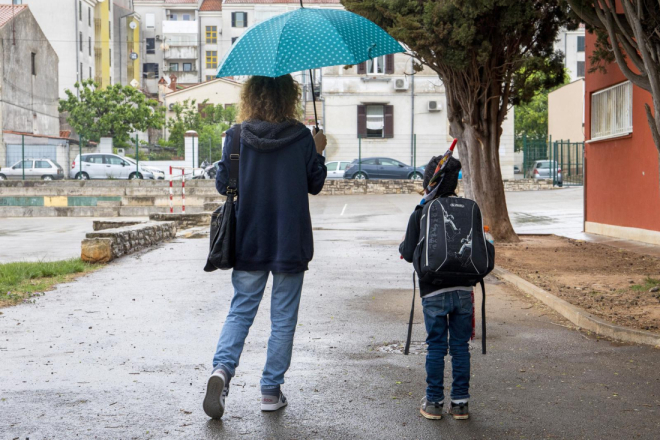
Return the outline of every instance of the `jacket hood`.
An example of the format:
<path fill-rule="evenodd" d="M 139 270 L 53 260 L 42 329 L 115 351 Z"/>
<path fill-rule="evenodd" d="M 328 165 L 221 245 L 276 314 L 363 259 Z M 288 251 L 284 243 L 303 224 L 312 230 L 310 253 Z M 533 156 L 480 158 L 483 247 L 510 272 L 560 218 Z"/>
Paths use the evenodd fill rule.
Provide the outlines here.
<path fill-rule="evenodd" d="M 249 120 L 243 122 L 241 126 L 241 138 L 245 144 L 257 150 L 266 152 L 278 150 L 292 144 L 310 132 L 306 126 L 299 122 L 294 120 L 278 123 L 274 123 L 257 120 Z"/>

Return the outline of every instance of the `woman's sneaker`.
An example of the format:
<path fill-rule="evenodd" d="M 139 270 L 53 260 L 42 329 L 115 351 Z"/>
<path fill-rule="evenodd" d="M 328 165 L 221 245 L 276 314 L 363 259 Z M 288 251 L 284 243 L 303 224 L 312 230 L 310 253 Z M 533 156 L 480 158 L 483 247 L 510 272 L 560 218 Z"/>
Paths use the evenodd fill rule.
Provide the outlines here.
<path fill-rule="evenodd" d="M 271 395 L 262 393 L 261 408 L 262 411 L 275 411 L 287 405 L 287 400 L 283 393 L 279 390 L 279 395 Z"/>
<path fill-rule="evenodd" d="M 213 372 L 207 383 L 207 391 L 203 403 L 204 412 L 210 417 L 214 419 L 220 419 L 224 413 L 225 407 L 225 400 L 229 390 L 229 381 L 227 375 L 224 370 L 220 369 Z"/>
<path fill-rule="evenodd" d="M 450 412 L 455 420 L 465 420 L 469 418 L 468 402 L 464 402 L 458 403 L 451 402 Z"/>
<path fill-rule="evenodd" d="M 439 420 L 442 418 L 443 402 L 429 402 L 425 396 L 421 402 L 420 414 L 426 418 L 432 420 Z"/>

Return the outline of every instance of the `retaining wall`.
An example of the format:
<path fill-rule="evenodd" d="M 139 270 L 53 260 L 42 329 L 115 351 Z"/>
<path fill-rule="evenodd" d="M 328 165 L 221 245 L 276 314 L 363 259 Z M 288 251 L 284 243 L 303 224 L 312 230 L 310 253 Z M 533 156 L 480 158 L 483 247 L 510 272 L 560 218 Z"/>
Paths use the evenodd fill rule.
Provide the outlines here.
<path fill-rule="evenodd" d="M 160 242 L 176 237 L 177 227 L 176 222 L 145 222 L 128 226 L 124 226 L 87 233 L 81 244 L 81 258 L 85 261 L 96 263 L 104 263 L 128 254 L 144 249 Z"/>

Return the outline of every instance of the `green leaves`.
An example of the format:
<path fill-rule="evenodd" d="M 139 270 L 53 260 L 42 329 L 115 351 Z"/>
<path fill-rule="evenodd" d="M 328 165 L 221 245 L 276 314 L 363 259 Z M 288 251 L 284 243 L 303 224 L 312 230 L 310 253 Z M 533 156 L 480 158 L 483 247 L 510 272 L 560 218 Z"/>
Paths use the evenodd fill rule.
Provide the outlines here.
<path fill-rule="evenodd" d="M 74 93 L 70 90 L 66 90 L 67 98 L 60 100 L 59 111 L 68 113 L 67 120 L 74 130 L 87 140 L 97 141 L 102 137 L 112 137 L 120 144 L 128 142 L 131 133 L 138 131 L 145 131 L 151 128 L 161 128 L 164 124 L 164 109 L 154 100 L 149 99 L 140 91 L 131 87 L 118 84 L 99 89 L 97 84 L 93 80 L 87 79 L 74 85 L 78 93 Z"/>

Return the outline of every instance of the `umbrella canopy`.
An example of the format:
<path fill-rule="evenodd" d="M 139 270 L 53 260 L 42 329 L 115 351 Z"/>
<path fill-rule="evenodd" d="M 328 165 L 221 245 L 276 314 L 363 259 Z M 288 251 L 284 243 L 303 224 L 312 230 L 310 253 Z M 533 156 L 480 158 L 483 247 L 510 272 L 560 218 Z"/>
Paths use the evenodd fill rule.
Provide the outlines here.
<path fill-rule="evenodd" d="M 363 17 L 344 10 L 334 10 L 301 8 L 297 10 L 279 15 L 251 27 L 235 42 L 232 48 L 225 56 L 218 69 L 217 77 L 252 75 L 276 77 L 289 73 L 328 66 L 357 64 L 375 57 L 406 51 L 400 44 L 376 24 Z"/>

